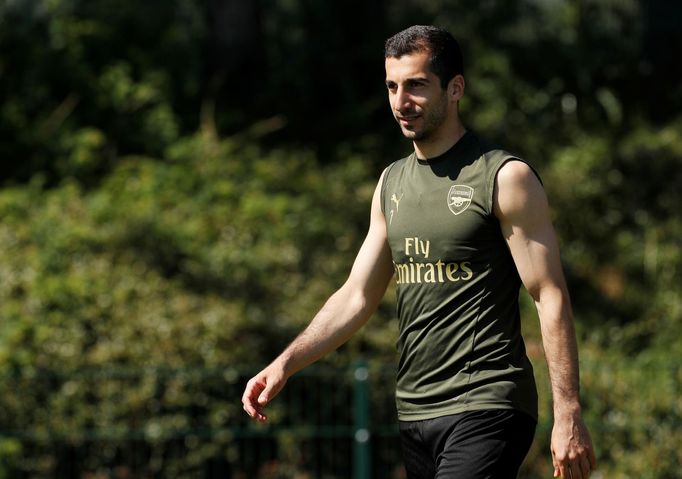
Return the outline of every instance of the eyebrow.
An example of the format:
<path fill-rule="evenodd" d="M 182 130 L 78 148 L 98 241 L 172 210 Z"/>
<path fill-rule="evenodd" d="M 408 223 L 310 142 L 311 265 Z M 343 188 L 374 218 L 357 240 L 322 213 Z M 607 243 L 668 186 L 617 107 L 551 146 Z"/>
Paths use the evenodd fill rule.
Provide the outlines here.
<path fill-rule="evenodd" d="M 427 77 L 411 77 L 406 79 L 403 83 L 421 83 L 426 84 L 430 83 L 431 80 Z M 396 84 L 399 83 L 394 80 L 388 79 L 386 79 L 385 82 L 386 85 L 392 84 Z"/>
<path fill-rule="evenodd" d="M 406 82 L 421 83 L 430 83 L 430 79 L 429 81 L 428 77 L 413 77 L 407 79 Z"/>

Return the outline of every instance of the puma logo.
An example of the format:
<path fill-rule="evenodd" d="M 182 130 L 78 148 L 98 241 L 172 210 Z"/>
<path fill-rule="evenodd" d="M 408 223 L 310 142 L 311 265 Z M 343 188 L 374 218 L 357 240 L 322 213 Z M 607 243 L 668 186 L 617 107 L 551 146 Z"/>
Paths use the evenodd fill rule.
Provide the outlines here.
<path fill-rule="evenodd" d="M 397 197 L 395 193 L 393 194 L 392 195 L 391 200 L 396 206 L 396 212 L 399 212 L 399 204 L 404 194 L 401 194 L 400 198 Z"/>

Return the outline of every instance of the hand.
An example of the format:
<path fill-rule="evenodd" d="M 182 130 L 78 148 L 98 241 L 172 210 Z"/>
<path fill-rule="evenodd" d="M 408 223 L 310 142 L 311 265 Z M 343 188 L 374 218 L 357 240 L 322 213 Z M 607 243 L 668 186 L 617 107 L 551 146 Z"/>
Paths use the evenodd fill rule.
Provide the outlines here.
<path fill-rule="evenodd" d="M 269 401 L 277 395 L 285 385 L 287 379 L 282 369 L 273 363 L 248 381 L 242 397 L 243 408 L 249 416 L 260 422 L 265 422 L 268 416 L 263 413 L 263 408 L 267 405 Z"/>
<path fill-rule="evenodd" d="M 577 415 L 564 418 L 556 418 L 552 433 L 551 446 L 554 468 L 554 477 L 561 477 L 565 479 L 588 479 L 591 473 L 596 467 L 596 459 L 590 435 L 581 417 Z"/>

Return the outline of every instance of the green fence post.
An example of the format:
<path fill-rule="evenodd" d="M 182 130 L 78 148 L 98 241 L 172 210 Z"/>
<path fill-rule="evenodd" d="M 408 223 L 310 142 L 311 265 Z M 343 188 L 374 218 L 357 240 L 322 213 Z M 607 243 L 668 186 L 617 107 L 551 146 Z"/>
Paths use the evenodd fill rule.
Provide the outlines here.
<path fill-rule="evenodd" d="M 369 415 L 370 402 L 369 399 L 369 386 L 368 382 L 369 370 L 367 364 L 364 360 L 360 360 L 355 364 L 354 371 L 354 452 L 353 457 L 354 475 L 354 479 L 370 479 L 371 475 L 371 465 L 370 444 Z"/>

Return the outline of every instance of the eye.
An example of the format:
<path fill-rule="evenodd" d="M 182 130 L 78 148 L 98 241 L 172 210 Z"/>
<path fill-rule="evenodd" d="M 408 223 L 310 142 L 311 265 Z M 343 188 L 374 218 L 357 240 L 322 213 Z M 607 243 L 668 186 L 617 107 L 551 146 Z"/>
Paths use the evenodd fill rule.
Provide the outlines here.
<path fill-rule="evenodd" d="M 427 83 L 422 80 L 409 80 L 407 83 L 407 87 L 410 89 L 416 89 L 424 87 Z"/>
<path fill-rule="evenodd" d="M 396 83 L 391 81 L 387 81 L 386 84 L 387 89 L 391 92 L 393 92 L 397 89 L 397 85 Z"/>

